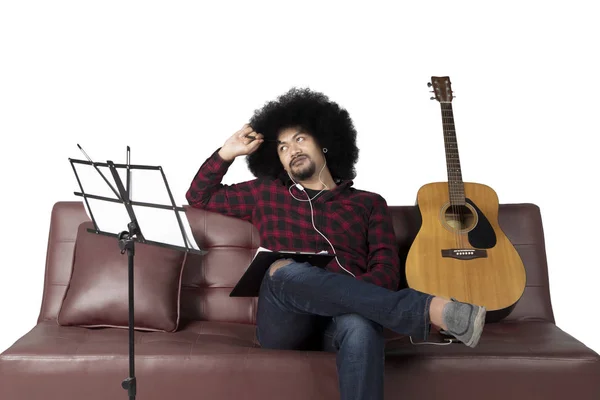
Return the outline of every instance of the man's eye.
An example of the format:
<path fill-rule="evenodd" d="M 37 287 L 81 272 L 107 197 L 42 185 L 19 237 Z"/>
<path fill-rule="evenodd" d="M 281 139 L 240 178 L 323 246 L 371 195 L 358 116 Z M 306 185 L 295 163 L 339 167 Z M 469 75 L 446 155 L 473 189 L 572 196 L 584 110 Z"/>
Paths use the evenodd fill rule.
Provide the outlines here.
<path fill-rule="evenodd" d="M 297 141 L 300 141 L 302 138 L 302 140 L 305 138 L 301 137 L 299 137 L 298 136 Z"/>

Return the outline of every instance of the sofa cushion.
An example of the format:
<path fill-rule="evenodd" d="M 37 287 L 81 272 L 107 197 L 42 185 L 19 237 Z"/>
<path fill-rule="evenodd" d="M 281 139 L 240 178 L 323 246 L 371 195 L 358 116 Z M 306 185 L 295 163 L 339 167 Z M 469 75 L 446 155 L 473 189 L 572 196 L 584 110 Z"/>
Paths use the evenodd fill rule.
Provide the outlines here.
<path fill-rule="evenodd" d="M 412 345 L 406 337 L 397 337 L 387 342 L 385 399 L 427 399 L 464 400 L 495 399 L 596 400 L 600 397 L 600 356 L 551 323 L 542 321 L 524 321 L 487 324 L 479 344 L 474 350 L 458 343 L 446 346 Z M 186 400 L 203 399 L 326 400 L 339 398 L 335 354 L 318 351 L 269 350 L 257 347 L 254 325 L 207 321 L 195 321 L 184 325 L 175 333 L 153 332 L 135 332 L 135 369 L 138 382 L 137 392 L 140 399 L 156 400 L 174 397 Z M 0 399 L 32 398 L 84 398 L 91 400 L 127 397 L 119 383 L 128 376 L 128 355 L 127 332 L 120 329 L 91 329 L 58 326 L 50 321 L 39 324 L 0 356 Z"/>
<path fill-rule="evenodd" d="M 128 253 L 121 254 L 117 238 L 86 232 L 93 227 L 92 222 L 85 222 L 79 225 L 77 234 L 71 275 L 57 320 L 59 325 L 89 327 L 109 327 L 128 328 L 129 308 L 128 295 Z M 134 327 L 139 330 L 173 332 L 178 328 L 180 316 L 180 299 L 181 279 L 186 253 L 159 246 L 149 245 L 136 242 L 134 250 Z"/>

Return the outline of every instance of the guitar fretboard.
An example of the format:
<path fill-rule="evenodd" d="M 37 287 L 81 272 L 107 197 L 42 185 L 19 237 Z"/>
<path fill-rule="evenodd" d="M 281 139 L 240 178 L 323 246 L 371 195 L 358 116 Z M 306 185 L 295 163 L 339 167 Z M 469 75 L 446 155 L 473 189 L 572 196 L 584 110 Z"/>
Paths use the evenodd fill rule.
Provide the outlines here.
<path fill-rule="evenodd" d="M 448 103 L 441 103 L 441 108 L 443 128 L 448 178 L 448 185 L 451 205 L 465 205 L 464 186 L 462 176 L 456 135 L 453 115 L 452 104 Z"/>

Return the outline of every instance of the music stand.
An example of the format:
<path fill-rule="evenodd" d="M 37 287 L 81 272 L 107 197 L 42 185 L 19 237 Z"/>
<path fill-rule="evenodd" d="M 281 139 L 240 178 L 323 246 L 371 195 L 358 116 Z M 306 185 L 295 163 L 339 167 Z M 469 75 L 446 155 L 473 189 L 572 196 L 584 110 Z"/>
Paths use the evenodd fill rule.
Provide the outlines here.
<path fill-rule="evenodd" d="M 129 376 L 122 381 L 122 388 L 128 391 L 129 399 L 135 400 L 137 387 L 135 373 L 134 326 L 134 283 L 133 276 L 135 249 L 135 242 L 165 247 L 194 254 L 204 255 L 208 251 L 200 249 L 194 249 L 184 229 L 179 212 L 186 211 L 183 207 L 176 206 L 164 172 L 161 166 L 135 165 L 130 165 L 130 147 L 127 145 L 127 164 L 116 164 L 111 161 L 104 163 L 92 161 L 83 150 L 79 144 L 76 144 L 89 161 L 68 158 L 69 159 L 81 191 L 74 194 L 83 198 L 95 229 L 87 229 L 88 232 L 117 238 L 121 254 L 127 252 L 128 258 L 129 341 Z M 134 205 L 168 210 L 172 209 L 175 214 L 183 240 L 184 245 L 180 246 L 146 239 L 142 231 L 133 209 Z M 131 180 L 130 176 L 131 170 L 157 170 L 161 173 L 171 204 L 162 204 L 138 202 L 131 199 Z M 105 231 L 100 229 L 89 205 L 88 198 L 110 202 L 114 202 L 123 204 L 127 212 L 129 219 L 126 230 L 116 233 Z M 115 198 L 85 193 L 76 169 L 74 164 L 92 165 L 117 197 Z M 100 170 L 98 166 L 109 168 L 116 185 L 116 190 Z M 117 169 L 126 169 L 126 189 Z"/>

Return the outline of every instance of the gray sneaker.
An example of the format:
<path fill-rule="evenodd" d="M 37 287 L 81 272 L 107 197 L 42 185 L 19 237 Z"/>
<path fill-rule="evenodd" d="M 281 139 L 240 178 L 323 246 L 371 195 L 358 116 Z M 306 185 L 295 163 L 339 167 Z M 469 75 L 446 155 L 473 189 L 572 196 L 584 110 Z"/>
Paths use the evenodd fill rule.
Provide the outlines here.
<path fill-rule="evenodd" d="M 455 338 L 469 347 L 475 347 L 478 343 L 482 333 L 485 322 L 486 311 L 485 307 L 467 303 L 459 302 L 455 299 L 451 297 L 451 302 L 445 305 L 442 314 L 442 318 L 448 329 L 440 331 L 442 334 L 454 336 Z"/>

